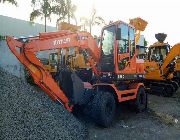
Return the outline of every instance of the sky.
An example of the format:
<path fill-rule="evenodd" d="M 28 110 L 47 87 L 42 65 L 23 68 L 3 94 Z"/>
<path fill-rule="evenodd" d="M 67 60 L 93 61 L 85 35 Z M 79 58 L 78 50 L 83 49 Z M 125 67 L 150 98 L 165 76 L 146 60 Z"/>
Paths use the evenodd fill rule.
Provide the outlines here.
<path fill-rule="evenodd" d="M 155 34 L 160 32 L 168 34 L 166 41 L 173 45 L 180 42 L 180 0 L 109 0 L 72 0 L 73 3 L 77 5 L 76 17 L 80 17 L 84 16 L 88 17 L 93 7 L 97 10 L 97 16 L 103 17 L 108 24 L 110 20 L 113 21 L 121 20 L 128 23 L 129 23 L 129 19 L 135 18 L 136 17 L 140 17 L 146 20 L 148 23 L 146 30 L 142 33 L 145 37 L 149 44 L 150 45 L 156 41 Z M 13 6 L 10 4 L 0 4 L 0 15 L 3 15 L 16 18 L 18 19 L 29 20 L 29 16 L 32 11 L 31 0 L 17 0 L 18 4 L 18 7 Z M 94 27 L 93 34 L 100 35 L 101 27 Z M 47 24 L 54 26 L 56 25 L 55 20 L 56 22 L 56 17 L 52 17 L 52 21 Z M 36 22 L 44 23 L 43 21 L 37 20 Z"/>

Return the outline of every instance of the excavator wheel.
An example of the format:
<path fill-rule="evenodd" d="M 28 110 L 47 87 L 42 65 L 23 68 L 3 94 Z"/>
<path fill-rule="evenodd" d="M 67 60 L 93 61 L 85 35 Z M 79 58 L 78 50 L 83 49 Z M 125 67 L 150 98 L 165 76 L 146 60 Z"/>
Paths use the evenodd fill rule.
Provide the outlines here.
<path fill-rule="evenodd" d="M 136 112 L 142 112 L 146 110 L 147 109 L 148 99 L 147 100 L 148 96 L 147 93 L 145 91 L 144 87 L 140 86 L 142 87 L 139 87 L 137 94 L 137 96 L 135 100 L 133 106 L 134 104 L 134 108 Z"/>
<path fill-rule="evenodd" d="M 104 127 L 107 127 L 111 125 L 113 121 L 114 115 L 115 117 L 116 107 L 116 102 L 114 96 L 113 97 L 112 93 L 103 91 L 99 91 L 95 96 L 92 102 L 92 116 L 96 123 Z"/>

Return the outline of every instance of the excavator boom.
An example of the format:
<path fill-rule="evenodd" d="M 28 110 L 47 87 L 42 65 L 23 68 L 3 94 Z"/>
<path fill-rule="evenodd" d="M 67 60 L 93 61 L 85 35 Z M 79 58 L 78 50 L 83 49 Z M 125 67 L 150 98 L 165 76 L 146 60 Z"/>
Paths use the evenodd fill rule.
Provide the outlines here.
<path fill-rule="evenodd" d="M 71 111 L 73 107 L 68 105 L 69 101 L 67 97 L 65 96 L 63 92 L 57 84 L 53 79 L 51 75 L 45 70 L 39 60 L 36 56 L 34 52 L 32 50 L 26 51 L 26 45 L 10 37 L 7 37 L 7 42 L 9 47 L 12 52 L 18 59 L 28 70 L 33 78 L 35 83 L 45 91 L 52 99 L 52 100 L 56 100 L 63 104 L 67 109 L 67 110 Z"/>
<path fill-rule="evenodd" d="M 171 48 L 171 49 L 164 61 L 163 65 L 161 66 L 161 70 L 164 70 L 175 58 L 176 57 L 180 56 L 180 43 L 179 43 L 175 45 Z"/>
<path fill-rule="evenodd" d="M 90 34 L 86 32 L 82 32 L 76 33 L 65 31 L 61 31 L 63 32 L 47 33 L 41 33 L 38 38 L 31 38 L 28 42 L 24 43 L 18 41 L 11 37 L 7 37 L 7 43 L 9 47 L 12 52 L 18 59 L 28 70 L 32 76 L 34 80 L 35 83 L 39 86 L 54 100 L 56 100 L 63 104 L 70 112 L 72 110 L 72 106 L 69 101 L 68 99 L 62 90 L 54 80 L 49 72 L 46 71 L 43 65 L 40 61 L 36 56 L 36 52 L 48 50 L 53 49 L 57 49 L 71 47 L 75 47 L 73 46 L 79 47 L 88 51 L 89 53 L 89 57 L 88 59 L 92 65 L 93 65 L 91 60 L 94 59 L 94 61 L 98 61 L 99 57 L 99 53 L 98 48 L 95 43 L 93 38 Z M 93 66 L 94 70 L 96 73 L 96 70 Z"/>

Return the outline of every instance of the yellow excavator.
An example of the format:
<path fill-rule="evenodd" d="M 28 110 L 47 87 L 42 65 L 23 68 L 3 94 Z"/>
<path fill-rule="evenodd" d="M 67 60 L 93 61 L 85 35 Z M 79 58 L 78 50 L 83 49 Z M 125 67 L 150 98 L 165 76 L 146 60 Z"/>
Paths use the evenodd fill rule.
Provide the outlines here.
<path fill-rule="evenodd" d="M 82 69 L 86 68 L 88 69 L 90 68 L 90 64 L 89 63 L 85 61 L 84 56 L 81 52 L 80 54 L 81 50 L 77 47 L 71 47 L 73 48 L 60 49 L 54 50 L 52 53 L 50 50 L 49 54 L 48 63 L 44 65 L 47 71 L 48 71 L 53 74 L 57 72 L 57 65 L 62 63 L 65 62 L 69 64 L 72 68 L 76 68 L 79 67 L 77 68 Z"/>
<path fill-rule="evenodd" d="M 49 62 L 44 63 L 44 66 L 48 72 L 50 72 L 53 76 L 58 70 L 58 65 L 63 63 L 64 65 L 64 62 L 69 63 L 69 64 L 71 67 L 72 68 L 76 68 L 78 67 L 80 69 L 90 69 L 90 65 L 89 63 L 85 61 L 84 56 L 81 52 L 81 51 L 78 47 L 72 46 L 71 48 L 67 48 L 51 50 L 48 55 L 49 56 L 48 61 Z M 58 26 L 58 30 L 63 31 L 61 30 L 66 30 L 74 32 L 80 31 L 80 26 L 78 26 L 64 22 L 61 22 Z"/>
<path fill-rule="evenodd" d="M 147 55 L 147 57 L 144 63 L 145 69 L 145 79 L 146 87 L 148 87 L 149 91 L 153 93 L 158 93 L 163 95 L 164 96 L 171 96 L 176 92 L 179 87 L 180 83 L 180 43 L 175 45 L 171 47 L 169 44 L 164 42 L 167 36 L 167 35 L 163 33 L 159 33 L 155 35 L 155 36 L 158 41 L 149 47 Z"/>

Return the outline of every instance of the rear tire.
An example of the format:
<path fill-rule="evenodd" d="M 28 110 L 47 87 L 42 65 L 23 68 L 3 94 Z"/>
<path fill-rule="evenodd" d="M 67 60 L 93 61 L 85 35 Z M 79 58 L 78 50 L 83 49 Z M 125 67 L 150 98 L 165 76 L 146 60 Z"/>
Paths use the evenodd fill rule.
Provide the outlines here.
<path fill-rule="evenodd" d="M 142 87 L 139 87 L 136 98 L 134 104 L 135 110 L 138 112 L 142 112 L 146 110 L 147 109 L 148 99 L 147 93 L 145 91 L 144 87 L 140 86 Z"/>
<path fill-rule="evenodd" d="M 109 127 L 112 123 L 115 115 L 116 109 L 116 102 L 114 96 L 113 97 L 112 93 L 100 91 L 100 92 L 97 93 L 94 98 L 92 102 L 92 116 L 96 123 L 104 127 Z"/>

